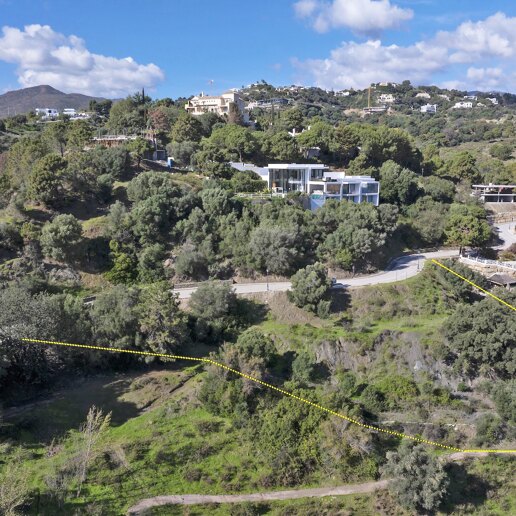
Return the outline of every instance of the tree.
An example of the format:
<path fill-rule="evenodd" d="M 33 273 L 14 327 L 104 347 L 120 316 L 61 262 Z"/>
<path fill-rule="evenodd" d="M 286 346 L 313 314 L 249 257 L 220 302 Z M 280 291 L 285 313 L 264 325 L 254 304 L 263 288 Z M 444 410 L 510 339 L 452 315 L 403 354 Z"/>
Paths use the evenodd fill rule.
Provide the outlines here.
<path fill-rule="evenodd" d="M 123 285 L 118 285 L 110 289 L 105 290 L 98 295 L 91 311 L 91 316 L 95 341 L 100 345 L 116 347 L 127 349 L 133 349 L 140 344 L 138 313 L 139 291 L 134 288 L 130 288 Z"/>
<path fill-rule="evenodd" d="M 198 143 L 196 142 L 186 140 L 179 142 L 172 142 L 167 145 L 167 152 L 179 166 L 186 167 L 190 165 L 192 160 L 192 156 L 196 153 L 199 147 Z"/>
<path fill-rule="evenodd" d="M 411 224 L 417 232 L 425 244 L 432 245 L 439 244 L 443 237 L 446 220 L 448 212 L 447 206 L 433 200 L 429 197 L 423 197 L 418 199 L 415 203 L 408 207 L 407 212 Z"/>
<path fill-rule="evenodd" d="M 407 168 L 418 173 L 421 169 L 422 155 L 415 145 L 411 137 L 405 131 L 398 129 L 392 129 L 383 125 L 377 127 L 365 125 L 361 127 L 360 131 L 361 147 L 361 153 L 365 158 L 368 166 L 380 167 L 387 161 L 392 160 L 403 168 Z"/>
<path fill-rule="evenodd" d="M 494 374 L 504 377 L 511 378 L 516 372 L 516 320 L 509 309 L 491 298 L 487 298 L 473 305 L 459 305 L 454 313 L 445 323 L 444 330 L 451 359 L 458 370 L 472 378 L 480 374 Z M 516 295 L 501 292 L 497 295 L 510 304 L 514 305 L 516 301 Z"/>
<path fill-rule="evenodd" d="M 447 473 L 438 458 L 430 456 L 421 445 L 414 446 L 403 443 L 397 452 L 387 452 L 387 463 L 382 469 L 382 473 L 386 478 L 390 478 L 389 489 L 401 505 L 409 509 L 419 511 L 433 511 L 438 509 L 447 494 L 450 481 Z"/>
<path fill-rule="evenodd" d="M 165 196 L 160 194 L 151 196 L 144 200 L 137 203 L 130 215 L 130 220 L 132 224 L 132 231 L 139 239 L 141 245 L 148 245 L 165 239 L 175 219 L 175 207 L 171 204 L 170 199 Z"/>
<path fill-rule="evenodd" d="M 309 265 L 303 269 L 301 269 L 292 276 L 291 280 L 293 289 L 289 291 L 289 298 L 296 306 L 315 312 L 327 293 L 331 283 L 328 277 L 326 268 L 320 263 L 316 263 L 313 265 Z"/>
<path fill-rule="evenodd" d="M 461 151 L 453 156 L 451 160 L 446 163 L 445 172 L 451 179 L 456 181 L 465 180 L 472 182 L 474 182 L 480 179 L 477 163 L 475 158 L 469 151 Z"/>
<path fill-rule="evenodd" d="M 506 143 L 499 143 L 491 146 L 489 151 L 491 156 L 495 158 L 499 159 L 503 161 L 510 160 L 512 156 L 514 150 L 514 146 Z"/>
<path fill-rule="evenodd" d="M 141 282 L 153 282 L 163 280 L 165 277 L 165 271 L 163 266 L 163 262 L 166 254 L 164 246 L 158 243 L 152 244 L 146 247 L 139 253 L 138 260 L 138 277 Z"/>
<path fill-rule="evenodd" d="M 24 454 L 20 447 L 6 459 L 0 474 L 0 513 L 6 516 L 15 516 L 22 513 L 17 511 L 29 501 L 31 488 L 30 483 L 30 470 L 26 466 Z"/>
<path fill-rule="evenodd" d="M 251 328 L 240 334 L 236 344 L 224 344 L 221 350 L 221 361 L 228 366 L 254 378 L 265 380 L 276 358 L 276 350 L 272 339 L 257 328 Z M 247 399 L 255 392 L 261 389 L 260 384 L 248 379 L 243 379 L 236 375 L 228 375 L 225 373 L 226 380 L 236 380 L 242 385 L 242 389 Z"/>
<path fill-rule="evenodd" d="M 180 278 L 192 279 L 198 281 L 208 279 L 208 262 L 205 256 L 201 252 L 190 249 L 183 249 L 178 255 L 175 262 L 175 274 Z"/>
<path fill-rule="evenodd" d="M 238 159 L 240 161 L 244 161 L 253 157 L 258 148 L 257 140 L 253 134 L 249 129 L 232 124 L 227 125 L 214 129 L 210 137 L 203 144 L 203 148 L 213 146 L 215 149 L 224 151 L 224 160 Z"/>
<path fill-rule="evenodd" d="M 52 222 L 48 223 L 43 227 L 41 237 L 41 243 L 42 249 L 45 255 L 60 261 L 70 260 L 76 256 L 78 252 L 78 247 L 82 241 L 82 227 L 79 221 L 71 214 L 61 214 L 54 218 Z"/>
<path fill-rule="evenodd" d="M 35 164 L 41 159 L 49 153 L 48 143 L 41 137 L 23 137 L 11 146 L 8 153 L 7 162 L 5 166 L 5 173 L 8 179 L 9 187 L 17 189 L 25 181 L 30 174 Z"/>
<path fill-rule="evenodd" d="M 138 134 L 141 130 L 145 129 L 145 102 L 141 102 L 141 98 L 136 98 L 132 96 L 129 96 L 117 102 L 112 105 L 109 114 L 109 119 L 107 124 L 108 130 L 118 133 L 126 132 L 130 134 Z"/>
<path fill-rule="evenodd" d="M 170 133 L 170 140 L 178 143 L 186 141 L 199 142 L 203 135 L 203 127 L 200 121 L 196 117 L 192 116 L 185 112 L 180 114 L 173 126 Z"/>
<path fill-rule="evenodd" d="M 102 175 L 107 174 L 116 179 L 120 178 L 127 168 L 129 164 L 129 154 L 126 148 L 122 147 L 108 149 L 101 146 L 98 146 L 88 152 L 87 156 L 91 161 L 91 167 L 95 169 L 97 175 Z"/>
<path fill-rule="evenodd" d="M 295 138 L 291 137 L 286 131 L 281 131 L 265 139 L 262 145 L 262 153 L 274 161 L 294 163 L 299 157 L 299 149 Z"/>
<path fill-rule="evenodd" d="M 112 269 L 105 274 L 107 280 L 115 284 L 130 284 L 134 283 L 138 275 L 136 258 L 130 250 L 126 249 L 115 240 L 111 240 L 109 245 L 111 250 L 110 256 L 113 263 Z"/>
<path fill-rule="evenodd" d="M 220 217 L 229 213 L 232 207 L 232 195 L 224 189 L 217 187 L 212 188 L 205 188 L 200 193 L 200 197 L 202 201 L 202 206 L 205 213 L 212 217 Z"/>
<path fill-rule="evenodd" d="M 209 323 L 218 331 L 222 331 L 232 325 L 232 318 L 236 315 L 237 303 L 237 298 L 232 286 L 227 283 L 216 281 L 209 281 L 201 284 L 196 291 L 192 293 L 189 304 L 191 313 L 196 317 Z"/>
<path fill-rule="evenodd" d="M 60 199 L 63 186 L 63 178 L 66 168 L 66 161 L 58 155 L 50 154 L 40 159 L 35 165 L 29 176 L 27 185 L 28 189 L 28 194 L 31 199 L 40 202 L 50 205 L 56 204 Z"/>
<path fill-rule="evenodd" d="M 181 197 L 181 190 L 174 184 L 172 176 L 166 172 L 159 172 L 149 171 L 140 174 L 131 180 L 127 188 L 127 196 L 131 202 L 136 203 L 146 200 L 150 197 L 159 195 L 170 199 L 176 197 Z"/>
<path fill-rule="evenodd" d="M 453 204 L 450 209 L 449 215 L 446 222 L 445 233 L 448 243 L 454 245 L 459 245 L 459 253 L 462 253 L 462 249 L 467 246 L 482 247 L 488 242 L 491 237 L 491 229 L 485 218 L 480 218 L 479 213 L 465 205 Z"/>
<path fill-rule="evenodd" d="M 153 150 L 153 147 L 150 141 L 141 137 L 137 137 L 129 142 L 127 145 L 127 149 L 136 157 L 137 161 L 137 167 L 140 168 L 141 160 L 145 158 L 145 155 Z"/>
<path fill-rule="evenodd" d="M 412 203 L 418 196 L 419 190 L 416 173 L 404 168 L 392 161 L 387 161 L 382 166 L 380 170 L 380 185 L 381 183 L 380 196 L 382 202 L 400 205 L 407 205 Z"/>
<path fill-rule="evenodd" d="M 76 495 L 79 497 L 84 483 L 86 480 L 88 470 L 98 453 L 98 445 L 101 438 L 110 425 L 111 419 L 111 413 L 104 415 L 101 409 L 92 406 L 88 413 L 86 421 L 81 427 L 76 439 L 77 455 L 77 490 Z"/>
<path fill-rule="evenodd" d="M 335 129 L 331 124 L 321 121 L 312 122 L 310 129 L 299 135 L 296 139 L 300 148 L 319 147 L 323 154 L 328 153 L 334 139 Z"/>
<path fill-rule="evenodd" d="M 93 134 L 93 129 L 89 122 L 85 120 L 75 120 L 71 125 L 68 132 L 68 146 L 69 148 L 82 151 L 87 144 L 91 141 Z"/>
<path fill-rule="evenodd" d="M 102 117 L 107 118 L 109 117 L 110 111 L 113 103 L 112 100 L 107 99 L 100 101 L 95 100 L 91 100 L 89 104 L 89 111 L 91 111 Z"/>
<path fill-rule="evenodd" d="M 304 124 L 304 116 L 299 108 L 293 108 L 283 112 L 281 115 L 281 121 L 285 128 L 292 132 L 293 128 L 296 132 L 300 132 L 303 128 Z"/>
<path fill-rule="evenodd" d="M 244 119 L 241 111 L 237 104 L 233 102 L 229 103 L 228 122 L 229 124 L 244 125 Z"/>
<path fill-rule="evenodd" d="M 250 258 L 256 269 L 264 272 L 267 270 L 273 274 L 288 274 L 293 268 L 299 256 L 299 251 L 296 244 L 296 235 L 292 230 L 281 227 L 271 227 L 266 225 L 262 225 L 257 228 L 251 233 L 249 247 Z"/>
<path fill-rule="evenodd" d="M 428 177 L 421 178 L 421 185 L 425 194 L 431 197 L 435 201 L 443 203 L 448 203 L 452 202 L 455 192 L 455 185 L 451 181 L 435 176 Z"/>
<path fill-rule="evenodd" d="M 48 140 L 52 146 L 56 147 L 61 157 L 63 157 L 67 142 L 68 138 L 69 123 L 63 120 L 58 120 L 47 125 L 47 126 L 43 134 Z"/>
<path fill-rule="evenodd" d="M 338 159 L 346 164 L 358 154 L 359 136 L 355 128 L 351 126 L 342 123 L 334 130 L 333 140 L 331 143 L 331 150 L 337 155 Z"/>
<path fill-rule="evenodd" d="M 172 293 L 169 283 L 161 282 L 149 286 L 142 294 L 140 301 L 139 315 L 140 329 L 146 346 L 151 352 L 170 354 L 189 342 L 188 317 L 180 308 L 177 294 Z"/>

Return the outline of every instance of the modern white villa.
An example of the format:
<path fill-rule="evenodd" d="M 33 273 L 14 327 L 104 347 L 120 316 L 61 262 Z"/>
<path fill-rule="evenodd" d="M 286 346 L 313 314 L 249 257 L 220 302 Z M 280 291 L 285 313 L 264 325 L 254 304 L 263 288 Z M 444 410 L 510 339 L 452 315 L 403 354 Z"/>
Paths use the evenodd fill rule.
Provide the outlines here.
<path fill-rule="evenodd" d="M 476 197 L 484 202 L 497 203 L 505 203 L 509 202 L 512 203 L 516 202 L 516 185 L 499 185 L 490 183 L 486 185 L 487 184 L 472 185 L 472 196 Z"/>
<path fill-rule="evenodd" d="M 346 200 L 357 203 L 368 202 L 378 206 L 380 186 L 379 182 L 368 176 L 349 176 L 343 171 L 330 171 L 326 165 L 320 164 L 270 164 L 266 167 L 259 167 L 249 164 L 233 162 L 229 164 L 234 168 L 241 171 L 252 171 L 257 173 L 267 184 L 268 189 L 275 195 L 284 195 L 290 192 L 300 192 L 309 196 L 310 202 L 310 209 L 314 210 L 322 206 L 327 199 Z"/>
<path fill-rule="evenodd" d="M 473 108 L 473 102 L 469 101 L 462 101 L 455 103 L 455 104 L 452 109 L 469 109 Z"/>
<path fill-rule="evenodd" d="M 53 108 L 36 108 L 35 111 L 36 115 L 42 117 L 43 120 L 49 120 L 57 118 L 59 114 L 58 110 Z"/>
<path fill-rule="evenodd" d="M 433 114 L 437 113 L 437 105 L 435 104 L 430 104 L 428 103 L 420 108 L 421 113 L 428 113 Z"/>

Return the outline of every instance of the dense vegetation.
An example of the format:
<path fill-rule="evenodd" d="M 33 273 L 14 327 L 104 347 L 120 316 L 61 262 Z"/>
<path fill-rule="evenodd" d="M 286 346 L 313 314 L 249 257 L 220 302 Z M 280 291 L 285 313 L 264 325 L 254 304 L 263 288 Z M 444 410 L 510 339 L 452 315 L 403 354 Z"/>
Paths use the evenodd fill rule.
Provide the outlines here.
<path fill-rule="evenodd" d="M 362 107 L 367 91 L 339 97 L 315 88 L 279 91 L 262 82 L 242 92 L 251 101 L 287 96 L 291 104 L 278 111 L 253 110 L 254 127 L 244 127 L 234 110 L 227 120 L 208 113 L 194 119 L 183 111 L 182 100 L 154 100 L 137 94 L 114 104 L 94 102 L 90 121 L 60 120 L 42 125 L 31 115 L 6 119 L 2 126 L 0 165 L 0 390 L 6 418 L 0 421 L 0 511 L 9 514 L 121 514 L 138 499 L 152 495 L 194 492 L 224 493 L 395 478 L 390 491 L 355 502 L 362 513 L 402 514 L 406 511 L 468 511 L 484 504 L 490 491 L 499 512 L 515 510 L 514 496 L 500 486 L 515 464 L 494 458 L 478 464 L 450 465 L 433 448 L 405 446 L 390 436 L 366 431 L 215 366 L 186 368 L 189 364 L 162 359 L 29 344 L 20 338 L 48 339 L 155 353 L 205 356 L 365 423 L 387 424 L 393 429 L 458 447 L 477 446 L 502 447 L 515 439 L 515 327 L 512 313 L 494 300 L 481 298 L 466 283 L 429 264 L 414 280 L 353 291 L 332 288 L 329 277 L 376 271 L 404 250 L 446 245 L 486 250 L 494 241 L 484 207 L 469 195 L 471 182 L 515 183 L 513 96 L 499 96 L 500 104 L 462 113 L 445 108 L 432 118 L 412 111 L 421 101 L 407 82 L 394 90 L 398 99 L 393 113 L 362 119 L 355 108 Z M 226 164 L 232 160 L 260 163 L 303 161 L 306 148 L 320 147 L 319 161 L 381 180 L 381 206 L 330 201 L 314 213 L 304 208 L 302 195 L 268 199 L 240 195 L 263 190 L 263 182 L 251 173 L 236 172 Z M 237 297 L 231 286 L 233 279 L 292 279 L 289 294 Z M 156 133 L 159 148 L 166 147 L 176 163 L 171 171 L 149 159 L 148 129 Z M 126 146 L 108 149 L 91 143 L 94 132 L 137 134 Z M 203 281 L 187 304 L 172 293 L 172 284 Z M 486 279 L 457 262 L 447 264 L 486 289 Z M 238 507 L 231 514 L 256 514 L 263 509 L 251 505 Z M 36 400 L 34 412 L 17 411 L 19 403 Z M 515 305 L 516 296 L 502 290 L 495 294 Z M 270 504 L 277 514 L 291 514 L 289 506 Z M 69 389 L 62 406 L 51 393 Z M 42 391 L 50 396 L 49 406 L 36 403 Z M 477 482 L 476 496 L 466 493 L 466 485 Z M 294 507 L 309 514 L 313 507 L 308 503 Z M 462 92 L 447 92 L 451 104 Z M 432 95 L 445 93 L 428 87 Z"/>

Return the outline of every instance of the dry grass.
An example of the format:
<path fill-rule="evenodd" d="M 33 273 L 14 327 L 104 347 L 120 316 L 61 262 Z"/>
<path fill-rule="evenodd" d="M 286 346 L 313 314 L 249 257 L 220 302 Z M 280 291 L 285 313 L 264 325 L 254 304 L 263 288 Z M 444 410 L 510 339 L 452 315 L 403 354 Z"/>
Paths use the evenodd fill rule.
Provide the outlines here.
<path fill-rule="evenodd" d="M 278 323 L 291 325 L 295 324 L 302 325 L 309 325 L 317 327 L 322 327 L 326 324 L 321 319 L 307 311 L 297 307 L 289 301 L 286 292 L 263 292 L 245 296 L 258 302 L 265 304 L 268 308 L 274 319 Z"/>

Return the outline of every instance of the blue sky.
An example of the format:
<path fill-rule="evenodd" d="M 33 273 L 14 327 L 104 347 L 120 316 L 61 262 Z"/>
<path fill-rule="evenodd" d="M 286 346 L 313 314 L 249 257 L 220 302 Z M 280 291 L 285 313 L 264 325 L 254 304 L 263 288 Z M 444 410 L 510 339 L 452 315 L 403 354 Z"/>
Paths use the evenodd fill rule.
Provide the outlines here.
<path fill-rule="evenodd" d="M 374 81 L 411 79 L 414 84 L 430 84 L 471 89 L 516 91 L 516 6 L 513 0 L 452 0 L 147 0 L 89 0 L 83 3 L 66 0 L 0 0 L 0 92 L 38 84 L 49 84 L 64 91 L 118 97 L 144 86 L 155 96 L 187 96 L 202 90 L 215 93 L 263 79 L 277 85 L 293 83 L 339 89 L 364 87 Z"/>

